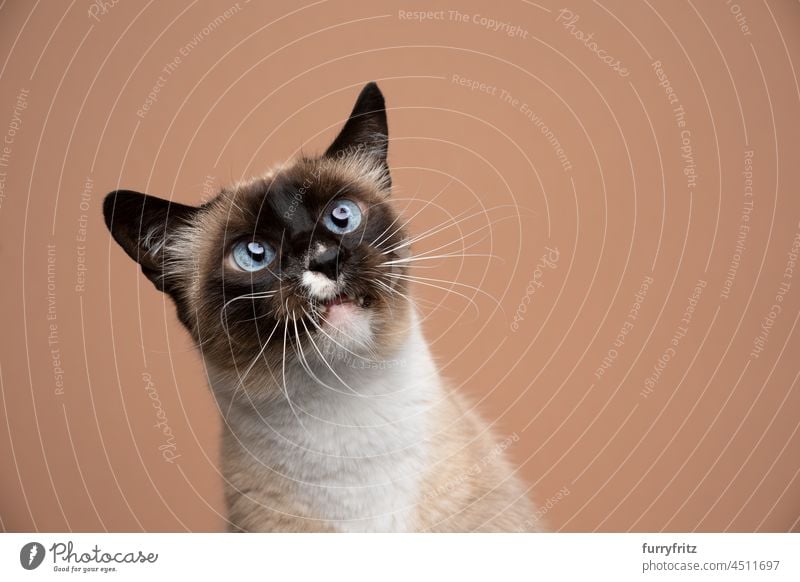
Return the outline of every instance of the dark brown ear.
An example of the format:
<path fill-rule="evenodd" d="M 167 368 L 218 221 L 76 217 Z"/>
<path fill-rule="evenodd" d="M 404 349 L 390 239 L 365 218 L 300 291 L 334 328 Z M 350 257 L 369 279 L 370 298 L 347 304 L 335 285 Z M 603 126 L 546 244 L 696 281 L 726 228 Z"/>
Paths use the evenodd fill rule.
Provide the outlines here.
<path fill-rule="evenodd" d="M 128 190 L 118 190 L 108 194 L 104 200 L 103 209 L 105 222 L 113 237 L 130 257 L 140 264 L 143 272 L 159 290 L 172 294 L 175 290 L 172 284 L 164 275 L 164 271 L 169 237 L 177 225 L 185 223 L 192 218 L 197 208 L 169 201 L 156 197 Z"/>
<path fill-rule="evenodd" d="M 362 90 L 347 121 L 337 137 L 324 154 L 328 157 L 344 157 L 355 154 L 366 154 L 375 158 L 385 169 L 388 177 L 388 166 L 387 162 L 388 148 L 388 126 L 384 98 L 376 82 L 370 82 Z"/>

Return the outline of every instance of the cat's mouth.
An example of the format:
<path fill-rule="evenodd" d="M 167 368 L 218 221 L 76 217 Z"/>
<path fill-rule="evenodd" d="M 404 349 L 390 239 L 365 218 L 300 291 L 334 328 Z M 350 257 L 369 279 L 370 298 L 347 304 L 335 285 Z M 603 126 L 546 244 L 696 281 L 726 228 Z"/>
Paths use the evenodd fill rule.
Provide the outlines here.
<path fill-rule="evenodd" d="M 367 308 L 372 304 L 372 299 L 366 295 L 357 295 L 346 293 L 340 293 L 330 298 L 322 301 L 319 304 L 323 312 L 333 309 L 339 306 L 345 307 L 349 306 L 361 308 Z"/>

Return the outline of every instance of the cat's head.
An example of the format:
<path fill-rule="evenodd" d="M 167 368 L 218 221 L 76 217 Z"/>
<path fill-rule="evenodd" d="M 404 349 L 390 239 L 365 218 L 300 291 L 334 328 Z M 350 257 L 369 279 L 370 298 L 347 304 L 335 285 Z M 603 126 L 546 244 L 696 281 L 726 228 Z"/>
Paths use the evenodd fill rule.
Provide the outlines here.
<path fill-rule="evenodd" d="M 408 256 L 408 244 L 401 221 L 389 202 L 391 182 L 387 161 L 388 131 L 384 99 L 376 84 L 370 83 L 361 91 L 351 115 L 330 147 L 319 158 L 301 157 L 277 167 L 264 175 L 222 190 L 215 198 L 197 208 L 130 191 L 111 192 L 104 201 L 104 217 L 114 238 L 158 289 L 172 296 L 179 317 L 199 345 L 206 360 L 234 375 L 242 375 L 251 365 L 278 365 L 285 358 L 316 360 L 321 352 L 326 358 L 386 355 L 404 339 L 409 311 L 404 257 Z"/>

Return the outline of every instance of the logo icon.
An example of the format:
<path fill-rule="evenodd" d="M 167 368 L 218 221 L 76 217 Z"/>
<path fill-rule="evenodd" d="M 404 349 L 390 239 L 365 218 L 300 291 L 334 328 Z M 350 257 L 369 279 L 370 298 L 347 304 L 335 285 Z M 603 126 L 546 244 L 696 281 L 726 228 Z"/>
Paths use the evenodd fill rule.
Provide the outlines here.
<path fill-rule="evenodd" d="M 43 545 L 37 542 L 29 542 L 23 546 L 20 552 L 20 562 L 23 568 L 27 570 L 32 570 L 41 565 L 45 557 L 45 549 Z"/>

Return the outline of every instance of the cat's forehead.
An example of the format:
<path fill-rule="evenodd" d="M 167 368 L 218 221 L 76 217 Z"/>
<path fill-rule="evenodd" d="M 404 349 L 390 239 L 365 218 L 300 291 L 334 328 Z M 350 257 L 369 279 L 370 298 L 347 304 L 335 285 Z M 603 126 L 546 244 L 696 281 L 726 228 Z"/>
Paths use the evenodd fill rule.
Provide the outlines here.
<path fill-rule="evenodd" d="M 207 209 L 206 217 L 216 223 L 227 237 L 232 230 L 251 229 L 260 225 L 272 228 L 286 228 L 290 231 L 312 229 L 319 220 L 321 211 L 336 199 L 345 198 L 361 203 L 365 207 L 372 207 L 386 200 L 389 188 L 381 181 L 381 175 L 369 159 L 349 158 L 301 158 L 273 169 L 263 175 L 223 190 L 216 199 Z"/>
<path fill-rule="evenodd" d="M 274 169 L 261 176 L 239 184 L 220 193 L 217 206 L 224 210 L 232 218 L 238 217 L 244 219 L 265 216 L 292 218 L 301 207 L 306 211 L 317 211 L 335 199 L 344 197 L 356 200 L 368 205 L 384 200 L 387 194 L 378 174 L 368 160 L 351 159 L 341 160 L 320 158 L 316 159 L 300 159 L 292 163 Z"/>

